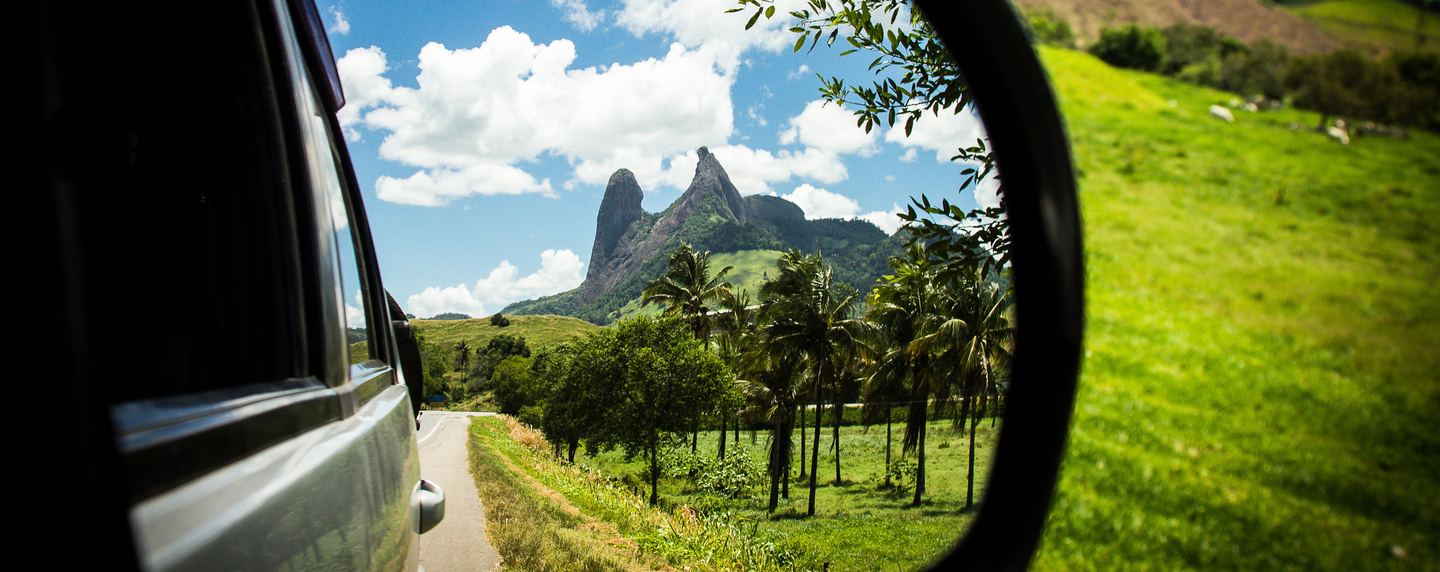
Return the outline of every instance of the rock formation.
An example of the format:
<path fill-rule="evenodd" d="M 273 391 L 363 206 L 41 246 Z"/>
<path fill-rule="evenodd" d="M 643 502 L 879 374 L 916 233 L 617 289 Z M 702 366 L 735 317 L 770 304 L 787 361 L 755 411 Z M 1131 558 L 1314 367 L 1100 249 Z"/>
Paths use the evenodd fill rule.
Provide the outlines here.
<path fill-rule="evenodd" d="M 716 196 L 723 207 L 720 215 L 743 225 L 756 219 L 751 206 L 740 194 L 715 156 L 705 146 L 698 149 L 699 160 L 691 184 L 678 200 L 663 212 L 650 228 L 645 228 L 644 213 L 639 206 L 643 194 L 629 169 L 621 169 L 612 176 L 606 188 L 597 222 L 597 232 L 587 276 L 580 293 L 580 304 L 587 304 L 613 288 L 655 254 L 665 241 L 675 234 L 707 196 Z"/>

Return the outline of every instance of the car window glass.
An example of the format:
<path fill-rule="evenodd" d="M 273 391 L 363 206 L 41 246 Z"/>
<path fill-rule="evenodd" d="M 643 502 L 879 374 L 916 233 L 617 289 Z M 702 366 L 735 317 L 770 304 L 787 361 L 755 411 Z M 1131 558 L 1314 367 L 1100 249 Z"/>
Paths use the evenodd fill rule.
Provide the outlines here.
<path fill-rule="evenodd" d="M 59 40 L 53 64 L 65 80 L 55 91 L 57 105 L 51 118 L 57 179 L 75 194 L 82 278 L 91 301 L 82 314 L 105 343 L 95 345 L 88 358 L 106 366 L 108 401 L 115 403 L 196 393 L 294 377 L 302 360 L 297 332 L 300 316 L 293 231 L 282 144 L 262 46 L 244 24 L 218 26 L 206 32 L 168 27 L 152 8 L 114 16 L 124 31 Z M 228 22 L 239 21 L 229 5 L 204 11 Z M 219 43 L 202 52 L 175 53 L 173 46 L 206 43 Z M 160 65 L 115 65 L 121 62 L 168 62 Z M 93 98 L 100 93 L 112 94 L 104 104 Z"/>

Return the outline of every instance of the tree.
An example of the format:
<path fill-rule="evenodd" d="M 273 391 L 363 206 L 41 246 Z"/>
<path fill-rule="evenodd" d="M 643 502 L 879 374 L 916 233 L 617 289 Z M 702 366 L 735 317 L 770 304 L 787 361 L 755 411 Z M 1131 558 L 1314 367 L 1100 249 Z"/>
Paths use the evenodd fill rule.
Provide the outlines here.
<path fill-rule="evenodd" d="M 877 124 L 893 125 L 902 120 L 907 136 L 923 114 L 970 112 L 973 100 L 967 81 L 919 10 L 900 0 L 809 0 L 806 8 L 788 13 L 798 21 L 790 30 L 798 36 L 794 52 L 804 48 L 808 39 L 812 51 L 823 36 L 830 47 L 843 32 L 849 48 L 841 56 L 864 51 L 877 55 L 869 67 L 878 77 L 867 86 L 847 84 L 843 78 L 821 78 L 820 94 L 827 101 L 852 107 L 858 124 L 868 131 Z M 934 205 L 923 193 L 899 217 L 918 229 L 907 242 L 924 243 L 927 253 L 939 261 L 937 269 L 943 276 L 963 275 L 966 267 L 983 264 L 999 268 L 1009 265 L 1010 239 L 1003 186 L 997 189 L 998 206 L 965 211 L 945 199 Z M 977 187 L 988 178 L 999 177 L 987 145 L 980 139 L 974 145 L 958 149 L 951 161 L 974 162 L 979 166 L 962 168 L 959 191 Z M 761 17 L 774 18 L 776 11 L 772 0 L 738 0 L 739 6 L 730 12 L 755 8 L 747 29 Z"/>
<path fill-rule="evenodd" d="M 642 453 L 648 460 L 652 504 L 658 503 L 659 451 L 664 436 L 688 433 L 696 416 L 711 410 L 730 379 L 723 363 L 697 340 L 687 325 L 676 319 L 655 320 L 645 316 L 623 321 L 614 329 L 591 334 L 576 344 L 576 356 L 561 395 L 551 401 L 564 404 L 572 412 L 587 411 L 587 418 L 593 420 L 585 439 L 601 449 L 621 447 L 629 458 Z"/>
<path fill-rule="evenodd" d="M 1088 51 L 1113 66 L 1153 72 L 1158 72 L 1164 66 L 1167 48 L 1165 35 L 1153 28 L 1136 24 L 1130 24 L 1116 28 L 1102 28 L 1100 38 Z"/>
<path fill-rule="evenodd" d="M 832 280 L 832 273 L 819 253 L 808 256 L 793 248 L 776 261 L 777 274 L 761 286 L 762 312 L 767 318 L 764 328 L 767 342 L 798 353 L 809 380 L 810 401 L 819 404 L 823 389 L 837 384 L 842 368 L 839 358 L 860 342 L 858 338 L 863 326 L 848 316 L 857 297 L 853 290 L 844 293 Z M 818 455 L 818 435 L 821 428 L 821 416 L 816 411 L 816 439 L 812 445 L 808 514 L 814 516 Z"/>
<path fill-rule="evenodd" d="M 461 340 L 455 344 L 453 348 L 457 354 L 457 367 L 461 374 L 461 382 L 463 387 L 470 361 L 470 346 L 467 341 Z"/>
<path fill-rule="evenodd" d="M 936 285 L 932 311 L 922 316 L 920 334 L 911 345 L 911 353 L 929 354 L 937 370 L 935 374 L 946 377 L 953 386 L 946 392 L 959 398 L 959 415 L 955 422 L 963 429 L 967 417 L 970 423 L 970 445 L 967 478 L 967 508 L 973 505 L 975 431 L 979 421 L 986 412 L 986 406 L 996 392 L 998 372 L 1008 365 L 1013 345 L 1012 307 L 1008 291 L 996 282 L 989 280 L 983 268 L 978 268 L 963 280 Z"/>
<path fill-rule="evenodd" d="M 474 370 L 476 375 L 477 384 L 486 382 L 491 379 L 495 367 L 502 361 L 511 356 L 531 357 L 531 351 L 524 337 L 519 335 L 499 334 L 489 339 L 483 347 L 476 348 L 474 353 L 476 358 Z"/>
<path fill-rule="evenodd" d="M 648 283 L 642 293 L 642 305 L 659 304 L 667 306 L 665 313 L 669 315 L 677 313 L 681 314 L 690 326 L 696 338 L 703 340 L 708 344 L 710 325 L 707 303 L 720 300 L 730 289 L 729 283 L 721 281 L 734 266 L 727 266 L 711 277 L 709 252 L 695 253 L 690 244 L 685 243 L 670 256 L 666 274 Z"/>
<path fill-rule="evenodd" d="M 905 431 L 902 441 L 902 452 L 916 454 L 916 477 L 912 504 L 919 505 L 925 491 L 925 440 L 930 404 L 933 400 L 937 407 L 948 402 L 950 394 L 942 378 L 936 375 L 933 360 L 928 352 L 915 351 L 915 341 L 924 335 L 924 325 L 935 301 L 935 264 L 920 245 L 911 244 L 904 256 L 892 258 L 891 267 L 894 272 L 872 291 L 866 318 L 873 326 L 871 333 L 877 355 L 876 364 L 863 389 L 871 397 L 903 396 L 908 402 Z"/>
<path fill-rule="evenodd" d="M 536 390 L 536 382 L 531 371 L 531 360 L 519 355 L 514 355 L 506 358 L 495 366 L 490 382 L 494 399 L 498 406 L 500 414 L 519 415 L 523 408 L 534 406 L 539 401 L 540 396 Z"/>

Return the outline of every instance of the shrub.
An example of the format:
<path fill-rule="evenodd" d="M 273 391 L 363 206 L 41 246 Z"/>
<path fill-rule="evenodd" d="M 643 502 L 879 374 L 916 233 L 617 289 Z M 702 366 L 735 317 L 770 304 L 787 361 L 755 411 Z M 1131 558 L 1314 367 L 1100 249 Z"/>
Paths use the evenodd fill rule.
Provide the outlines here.
<path fill-rule="evenodd" d="M 728 498 L 740 497 L 753 488 L 766 482 L 765 466 L 742 449 L 737 448 L 723 459 L 717 459 L 703 454 L 693 454 L 683 449 L 671 449 L 662 455 L 663 472 L 667 477 L 689 479 L 698 492 Z"/>
<path fill-rule="evenodd" d="M 1069 23 L 1058 15 L 1052 10 L 1047 9 L 1031 12 L 1028 16 L 1028 22 L 1033 35 L 1034 41 L 1050 46 L 1074 49 L 1076 42 L 1076 37 Z"/>
<path fill-rule="evenodd" d="M 1224 56 L 1219 88 L 1247 96 L 1260 95 L 1274 99 L 1281 99 L 1285 94 L 1286 67 L 1289 57 L 1286 48 L 1268 40 L 1263 39 L 1250 46 L 1248 50 L 1232 52 L 1229 56 Z"/>
<path fill-rule="evenodd" d="M 1160 71 L 1165 61 L 1166 49 L 1166 39 L 1157 29 L 1131 24 L 1118 28 L 1102 28 L 1100 39 L 1090 48 L 1090 52 L 1113 66 L 1149 71 Z"/>
<path fill-rule="evenodd" d="M 507 317 L 504 316 L 500 313 L 496 313 L 490 317 L 490 325 L 498 327 L 507 327 L 510 322 Z"/>

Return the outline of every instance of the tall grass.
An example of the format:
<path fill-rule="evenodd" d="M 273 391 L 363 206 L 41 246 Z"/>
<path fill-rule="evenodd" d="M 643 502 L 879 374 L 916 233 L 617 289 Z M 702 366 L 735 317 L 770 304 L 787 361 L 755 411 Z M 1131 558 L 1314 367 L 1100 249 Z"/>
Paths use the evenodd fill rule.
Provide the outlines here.
<path fill-rule="evenodd" d="M 723 516 L 703 515 L 683 504 L 666 509 L 650 507 L 643 496 L 594 470 L 561 462 L 549 454 L 548 446 L 539 435 L 506 417 L 472 419 L 471 456 L 488 458 L 491 466 L 503 465 L 504 481 L 520 492 L 509 496 L 528 499 L 534 512 L 549 516 L 544 523 L 522 520 L 510 531 L 513 514 L 490 519 L 493 536 L 516 539 L 508 542 L 496 541 L 496 547 L 509 566 L 512 560 L 509 549 L 527 562 L 525 570 L 552 570 L 547 559 L 572 563 L 579 557 L 570 553 L 601 549 L 633 563 L 650 562 L 698 570 L 810 570 L 819 568 L 805 553 L 748 531 Z M 588 543 L 570 541 L 582 529 L 615 531 L 612 538 L 591 538 Z M 522 539 L 538 533 L 531 524 L 547 524 L 557 531 L 538 535 L 545 545 L 533 547 L 539 541 Z M 536 491 L 535 484 L 559 493 L 565 500 L 549 498 Z M 566 511 L 562 506 L 573 507 L 577 512 Z M 483 476 L 476 472 L 477 486 Z M 481 496 L 491 502 L 482 489 Z"/>

